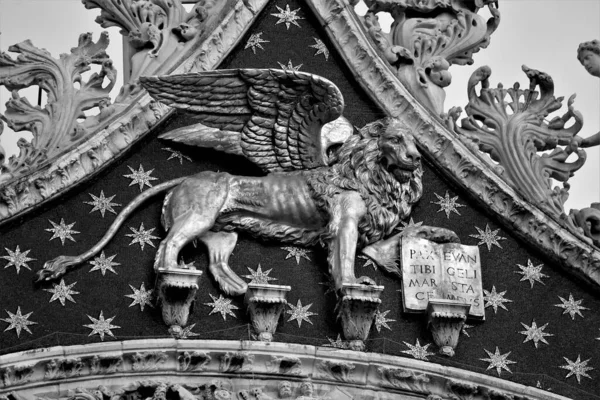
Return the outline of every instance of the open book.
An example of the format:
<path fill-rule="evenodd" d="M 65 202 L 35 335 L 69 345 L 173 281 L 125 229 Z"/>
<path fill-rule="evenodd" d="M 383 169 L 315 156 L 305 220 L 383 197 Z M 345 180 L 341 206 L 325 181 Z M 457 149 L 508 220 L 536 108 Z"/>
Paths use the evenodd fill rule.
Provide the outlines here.
<path fill-rule="evenodd" d="M 422 312 L 426 310 L 429 299 L 438 299 L 453 300 L 470 304 L 469 318 L 485 319 L 481 274 L 481 268 L 479 250 L 478 246 L 469 246 L 453 243 L 438 244 L 424 239 L 411 237 L 402 239 L 402 288 L 404 310 L 408 312 Z"/>

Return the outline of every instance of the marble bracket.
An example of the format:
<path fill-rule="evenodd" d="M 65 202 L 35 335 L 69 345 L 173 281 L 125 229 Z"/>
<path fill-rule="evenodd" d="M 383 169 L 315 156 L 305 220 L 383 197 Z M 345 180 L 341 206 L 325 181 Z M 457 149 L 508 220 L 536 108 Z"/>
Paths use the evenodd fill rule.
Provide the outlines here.
<path fill-rule="evenodd" d="M 290 286 L 250 283 L 245 295 L 245 300 L 250 318 L 258 340 L 267 342 L 271 342 L 281 315 L 287 303 L 286 299 L 287 293 L 291 290 Z"/>
<path fill-rule="evenodd" d="M 384 289 L 384 286 L 372 286 L 357 284 L 343 284 L 338 305 L 338 318 L 341 320 L 344 338 L 348 343 L 350 349 L 361 351 L 365 349 L 365 341 L 368 337 L 377 309 L 381 303 L 380 296 Z"/>
<path fill-rule="evenodd" d="M 195 269 L 177 268 L 159 268 L 157 271 L 156 283 L 155 287 L 158 294 L 158 298 L 162 313 L 163 320 L 169 328 L 169 332 L 176 337 L 180 337 L 183 333 L 183 329 L 187 324 L 190 308 L 195 299 L 196 293 L 199 288 L 199 279 L 203 273 Z"/>
<path fill-rule="evenodd" d="M 459 336 L 469 313 L 470 304 L 464 303 L 454 300 L 434 299 L 430 299 L 427 308 L 427 325 L 432 334 L 435 343 L 439 348 L 439 353 L 444 356 L 453 357 L 455 354 L 455 350 L 459 340 Z"/>

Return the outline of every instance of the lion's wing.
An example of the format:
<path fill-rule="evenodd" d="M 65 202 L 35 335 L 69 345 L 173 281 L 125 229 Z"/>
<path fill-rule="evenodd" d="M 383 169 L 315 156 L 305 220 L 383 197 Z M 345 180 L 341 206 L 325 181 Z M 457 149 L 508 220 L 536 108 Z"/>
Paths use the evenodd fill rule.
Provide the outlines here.
<path fill-rule="evenodd" d="M 180 75 L 141 78 L 141 82 L 153 97 L 167 105 L 194 113 L 202 126 L 206 126 L 219 130 L 221 136 L 239 131 L 239 152 L 266 171 L 280 171 L 306 169 L 327 165 L 321 143 L 321 129 L 323 125 L 340 117 L 344 106 L 343 97 L 336 85 L 324 78 L 304 72 L 267 69 L 237 69 L 211 71 Z M 187 130 L 184 142 L 201 146 L 218 147 L 207 143 L 205 132 L 191 132 Z M 163 138 L 177 140 L 177 134 L 165 134 Z"/>

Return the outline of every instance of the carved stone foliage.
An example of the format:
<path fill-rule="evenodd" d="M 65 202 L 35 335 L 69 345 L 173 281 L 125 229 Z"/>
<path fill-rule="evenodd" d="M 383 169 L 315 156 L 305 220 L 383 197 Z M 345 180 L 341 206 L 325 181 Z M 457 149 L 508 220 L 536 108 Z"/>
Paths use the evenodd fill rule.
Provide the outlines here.
<path fill-rule="evenodd" d="M 209 15 L 222 6 L 225 1 L 207 0 L 200 0 L 189 13 L 178 0 L 83 0 L 84 6 L 89 9 L 100 8 L 101 12 L 95 21 L 105 28 L 116 26 L 121 28 L 121 33 L 126 36 L 134 51 L 131 57 L 131 68 L 130 85 L 125 85 L 116 101 L 121 102 L 139 89 L 136 82 L 141 75 L 153 75 L 164 71 L 173 66 L 173 57 L 180 53 L 186 42 L 190 41 L 201 35 L 205 27 Z"/>
<path fill-rule="evenodd" d="M 153 339 L 49 348 L 0 356 L 0 399 L 7 400 L 216 400 L 234 399 L 243 400 L 290 399 L 302 400 L 333 399 L 337 400 L 368 399 L 426 398 L 430 400 L 480 400 L 503 399 L 557 400 L 565 398 L 553 393 L 485 375 L 414 359 L 345 350 L 335 350 L 273 342 L 217 341 L 189 340 L 184 343 L 176 339 Z M 191 349 L 205 349 L 201 353 Z M 117 365 L 118 375 L 113 374 Z M 242 367 L 247 363 L 251 368 Z"/>
<path fill-rule="evenodd" d="M 140 91 L 135 81 L 140 75 L 191 72 L 214 69 L 237 43 L 268 0 L 224 1 L 200 0 L 188 14 L 179 0 L 84 0 L 85 7 L 103 9 L 97 21 L 105 26 L 119 26 L 132 44 L 134 51 L 131 62 L 132 76 L 112 105 L 108 99 L 108 93 L 112 87 L 116 73 L 104 51 L 108 40 L 105 34 L 95 43 L 88 34 L 82 35 L 79 45 L 68 55 L 55 60 L 46 51 L 35 48 L 30 42 L 26 41 L 8 49 L 21 53 L 16 60 L 5 54 L 0 55 L 0 83 L 12 91 L 37 84 L 48 93 L 48 104 L 42 109 L 13 93 L 3 120 L 15 131 L 31 131 L 35 138 L 31 141 L 21 140 L 18 144 L 21 149 L 20 155 L 8 160 L 0 147 L 0 223 L 23 214 L 86 179 L 92 174 L 112 161 L 171 112 L 168 107 L 151 101 L 148 95 Z M 94 63 L 101 69 L 86 81 L 80 76 Z M 85 117 L 82 112 L 93 107 L 100 108 L 99 114 Z"/>
<path fill-rule="evenodd" d="M 364 17 L 364 25 L 383 56 L 391 65 L 399 79 L 412 93 L 418 99 L 433 112 L 438 115 L 442 112 L 445 95 L 443 88 L 451 84 L 450 64 L 464 65 L 473 63 L 472 55 L 489 44 L 491 34 L 495 31 L 500 22 L 500 13 L 491 0 L 475 1 L 430 0 L 426 1 L 408 0 L 371 0 L 366 2 L 370 9 Z M 376 13 L 381 12 L 389 12 L 394 20 L 389 33 L 384 32 L 380 27 Z M 476 12 L 487 4 L 492 17 L 487 21 Z"/>
<path fill-rule="evenodd" d="M 88 139 L 93 128 L 111 114 L 106 110 L 110 103 L 109 93 L 115 84 L 117 72 L 105 51 L 108 44 L 108 34 L 104 31 L 99 40 L 94 42 L 90 33 L 80 34 L 78 46 L 71 49 L 70 54 L 62 54 L 58 60 L 54 58 L 46 50 L 37 48 L 28 40 L 9 47 L 9 51 L 20 54 L 15 60 L 5 53 L 0 53 L 0 83 L 13 93 L 6 105 L 6 114 L 0 116 L 14 132 L 29 131 L 34 135 L 31 143 L 23 139 L 18 140 L 19 155 L 10 157 L 4 165 L 0 165 L 0 184 L 33 170 L 48 162 L 71 147 Z M 19 97 L 18 90 L 38 85 L 47 95 L 47 103 L 44 108 L 34 105 L 26 98 Z M 100 65 L 100 72 L 92 74 L 86 82 L 81 74 L 90 70 L 93 64 Z M 94 117 L 87 118 L 83 112 L 96 107 L 100 107 L 100 113 Z"/>
<path fill-rule="evenodd" d="M 307 4 L 315 13 L 330 37 L 333 44 L 348 67 L 355 75 L 361 77 L 357 81 L 376 104 L 389 115 L 401 118 L 410 127 L 423 154 L 443 176 L 467 192 L 484 208 L 493 214 L 517 235 L 542 252 L 565 270 L 592 284 L 596 287 L 600 287 L 600 252 L 583 240 L 583 236 L 574 229 L 565 229 L 565 225 L 554 219 L 526 200 L 495 173 L 489 165 L 472 151 L 471 147 L 461 141 L 453 130 L 448 129 L 428 110 L 422 100 L 417 100 L 399 80 L 389 67 L 389 63 L 381 59 L 380 52 L 364 31 L 362 22 L 345 0 L 308 0 Z"/>
<path fill-rule="evenodd" d="M 600 248 L 600 203 L 592 203 L 591 206 L 580 210 L 571 210 L 569 215 L 575 226 L 583 230 L 584 235 L 592 240 L 592 242 L 596 247 Z"/>
<path fill-rule="evenodd" d="M 564 213 L 563 205 L 568 197 L 568 184 L 563 188 L 552 188 L 552 178 L 565 183 L 584 163 L 586 159 L 585 151 L 569 146 L 562 148 L 558 145 L 569 145 L 583 125 L 581 114 L 573 109 L 574 95 L 568 100 L 568 112 L 561 117 L 556 117 L 549 122 L 543 121 L 549 114 L 561 107 L 563 99 L 554 97 L 554 85 L 551 77 L 542 72 L 523 66 L 523 70 L 531 81 L 529 87 L 523 90 L 517 82 L 512 88 L 505 89 L 500 83 L 497 88 L 490 88 L 488 79 L 491 74 L 490 67 L 481 67 L 472 74 L 468 86 L 469 102 L 465 110 L 468 117 L 462 120 L 460 127 L 455 127 L 456 132 L 475 143 L 481 151 L 489 154 L 498 165 L 494 167 L 495 171 L 528 200 L 558 219 Z M 578 157 L 573 161 L 567 163 L 567 159 L 573 152 Z M 571 119 L 575 122 L 568 128 L 564 127 Z M 476 88 L 481 83 L 481 89 L 478 95 Z M 553 150 L 545 155 L 539 152 Z"/>

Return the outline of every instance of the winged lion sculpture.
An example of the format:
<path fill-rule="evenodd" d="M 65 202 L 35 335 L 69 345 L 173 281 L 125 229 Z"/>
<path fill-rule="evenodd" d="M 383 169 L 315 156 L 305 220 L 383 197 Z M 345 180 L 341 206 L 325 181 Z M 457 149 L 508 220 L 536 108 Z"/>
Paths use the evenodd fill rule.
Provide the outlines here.
<path fill-rule="evenodd" d="M 169 190 L 164 202 L 162 220 L 167 234 L 160 244 L 155 259 L 155 268 L 176 268 L 179 250 L 196 238 L 205 243 L 209 253 L 209 269 L 223 291 L 233 296 L 246 292 L 247 284 L 229 268 L 228 259 L 236 244 L 238 231 L 245 231 L 256 237 L 307 246 L 321 243 L 327 247 L 329 270 L 338 291 L 345 284 L 375 285 L 369 277 L 355 277 L 354 264 L 356 250 L 387 238 L 402 220 L 409 216 L 413 205 L 422 195 L 422 176 L 421 157 L 411 135 L 399 120 L 387 118 L 373 122 L 358 130 L 343 117 L 344 102 L 340 90 L 330 80 L 308 73 L 267 69 L 235 69 L 170 76 L 140 78 L 142 83 L 153 97 L 165 104 L 194 114 L 197 124 L 163 134 L 161 138 L 220 150 L 244 156 L 268 173 L 262 177 L 235 176 L 222 172 L 204 171 L 192 176 L 175 179 L 150 188 L 133 200 L 117 217 L 103 238 L 90 250 L 78 256 L 60 256 L 48 262 L 38 273 L 39 280 L 55 279 L 65 273 L 68 268 L 81 263 L 98 253 L 138 205 L 151 196 Z M 341 136 L 343 144 L 330 149 L 328 138 Z M 428 236 L 427 228 L 420 227 L 421 236 Z"/>

